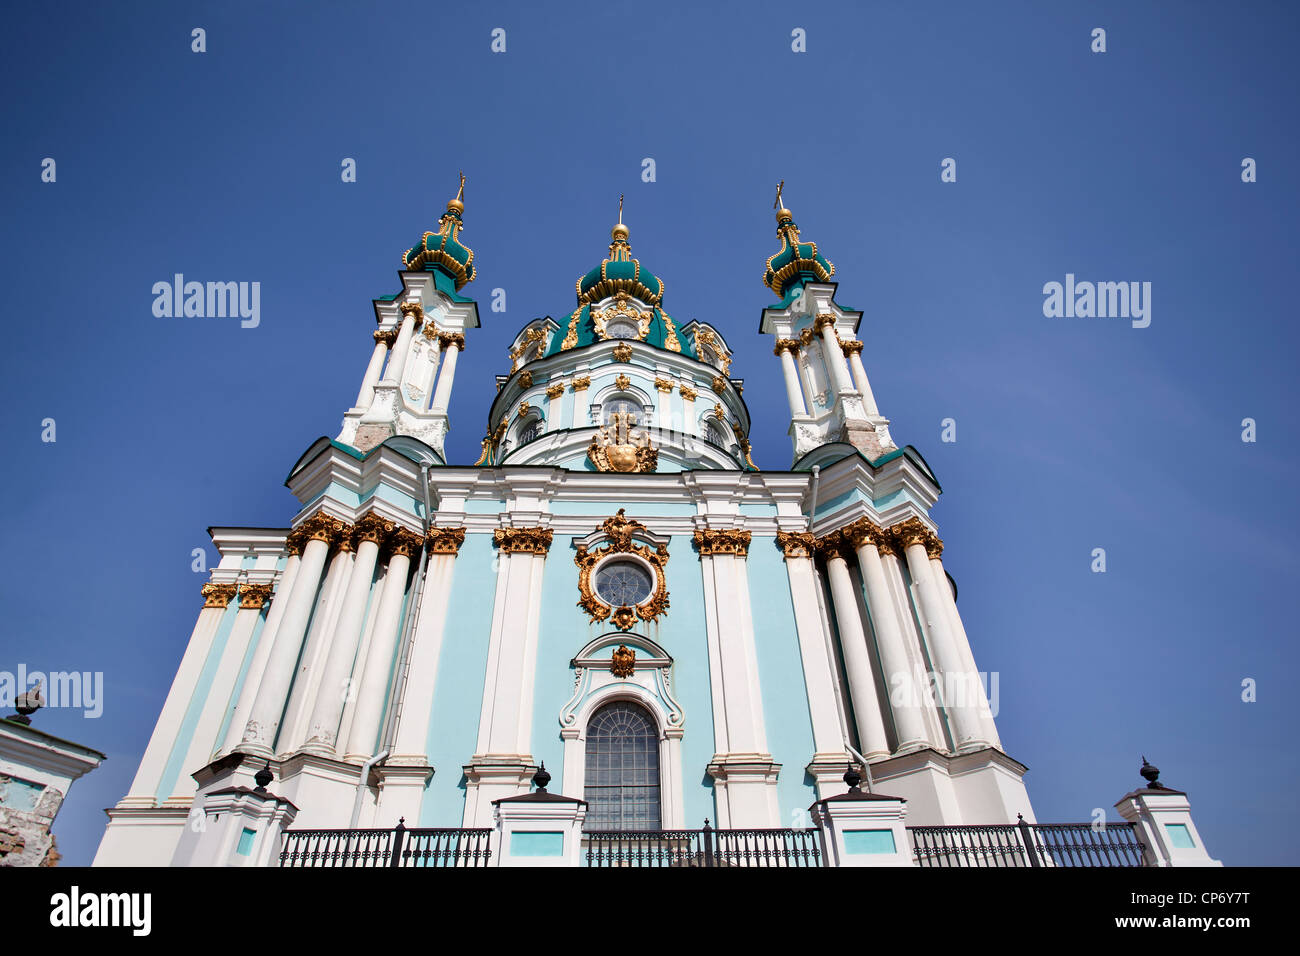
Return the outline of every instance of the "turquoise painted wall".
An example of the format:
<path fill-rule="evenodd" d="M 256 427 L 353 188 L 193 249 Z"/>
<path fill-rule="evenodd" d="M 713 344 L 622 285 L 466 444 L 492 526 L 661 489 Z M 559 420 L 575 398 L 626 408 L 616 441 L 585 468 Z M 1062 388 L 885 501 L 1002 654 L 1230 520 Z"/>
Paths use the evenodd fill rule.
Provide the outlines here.
<path fill-rule="evenodd" d="M 425 750 L 435 771 L 427 786 L 421 808 L 419 826 L 461 826 L 465 797 L 462 768 L 475 751 L 486 671 L 496 579 L 493 563 L 496 553 L 490 534 L 468 534 L 453 566 L 451 592 L 453 599 L 448 607 Z M 412 680 L 418 680 L 421 675 L 412 674 Z"/>

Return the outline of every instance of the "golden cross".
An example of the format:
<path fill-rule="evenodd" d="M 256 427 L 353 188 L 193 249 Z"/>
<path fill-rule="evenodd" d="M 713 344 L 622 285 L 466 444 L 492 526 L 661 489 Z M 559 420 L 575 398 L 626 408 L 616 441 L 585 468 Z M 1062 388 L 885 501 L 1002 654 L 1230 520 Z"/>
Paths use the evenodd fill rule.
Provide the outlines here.
<path fill-rule="evenodd" d="M 459 180 L 460 180 L 458 193 L 456 199 L 463 201 L 463 192 L 465 181 L 465 176 L 462 169 L 459 174 Z"/>
<path fill-rule="evenodd" d="M 781 208 L 781 201 L 784 183 L 784 180 L 781 180 L 777 187 L 776 196 L 773 208 L 777 209 Z"/>
<path fill-rule="evenodd" d="M 622 226 L 622 222 L 623 206 L 624 198 L 623 194 L 620 194 L 619 207 L 619 217 L 618 224 Z"/>

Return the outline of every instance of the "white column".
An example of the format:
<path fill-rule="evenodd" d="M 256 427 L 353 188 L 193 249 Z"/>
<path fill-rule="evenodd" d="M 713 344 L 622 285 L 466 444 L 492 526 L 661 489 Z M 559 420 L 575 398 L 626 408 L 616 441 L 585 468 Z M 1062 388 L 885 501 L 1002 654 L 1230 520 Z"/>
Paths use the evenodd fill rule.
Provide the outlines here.
<path fill-rule="evenodd" d="M 308 724 L 304 751 L 329 754 L 334 752 L 344 704 L 355 690 L 355 682 L 349 679 L 357 653 L 381 541 L 394 529 L 394 525 L 372 514 L 358 522 L 357 532 L 359 540 L 353 567 Z"/>
<path fill-rule="evenodd" d="M 795 362 L 793 352 L 797 347 L 797 342 L 793 340 L 778 340 L 776 347 L 776 352 L 781 362 L 790 410 L 792 416 L 803 416 L 807 414 L 806 408 Z"/>
<path fill-rule="evenodd" d="M 463 537 L 464 529 L 433 529 L 430 543 L 431 551 L 409 671 L 419 677 L 408 684 L 401 708 L 401 714 L 390 764 L 417 760 L 422 763 L 426 760 L 426 742 L 440 657 L 456 552 Z M 448 534 L 459 531 L 459 535 Z"/>
<path fill-rule="evenodd" d="M 391 541 L 392 554 L 389 558 L 373 639 L 368 649 L 357 694 L 357 711 L 349 732 L 345 760 L 364 760 L 374 755 L 376 744 L 386 705 L 394 657 L 401 635 L 406 584 L 412 556 L 422 543 L 420 538 L 400 528 Z"/>
<path fill-rule="evenodd" d="M 363 381 L 354 406 L 363 409 L 368 407 L 373 397 L 374 387 L 379 380 L 387 353 L 389 344 L 392 340 L 390 336 L 391 330 L 378 330 L 374 332 L 375 346 L 364 376 Z"/>
<path fill-rule="evenodd" d="M 868 415 L 873 416 L 879 416 L 879 412 L 861 357 L 862 343 L 855 341 L 845 343 L 854 381 L 858 390 L 862 394 L 865 408 Z"/>
<path fill-rule="evenodd" d="M 240 689 L 239 697 L 228 729 L 222 752 L 230 752 L 236 749 L 242 740 L 248 719 L 252 709 L 280 623 L 283 618 L 299 569 L 303 542 L 291 536 L 287 546 L 291 551 L 279 578 L 266 622 L 258 638 L 258 643 Z"/>
<path fill-rule="evenodd" d="M 437 385 L 431 409 L 435 411 L 445 412 L 448 407 L 458 355 L 464 346 L 464 339 L 463 334 L 456 334 L 447 336 L 445 357 L 442 362 L 442 366 L 437 378 Z"/>
<path fill-rule="evenodd" d="M 209 689 L 171 794 L 166 797 L 171 802 L 192 798 L 197 788 L 192 774 L 210 763 L 222 742 L 218 737 L 222 721 L 229 709 L 234 688 L 251 636 L 260 618 L 263 603 L 269 595 L 268 587 L 244 584 L 240 587 L 239 606 L 233 626 L 224 646 Z"/>
<path fill-rule="evenodd" d="M 435 324 L 430 320 L 425 325 L 424 334 L 429 343 L 429 356 L 427 360 L 425 374 L 419 385 L 421 392 L 424 396 L 425 410 L 431 410 L 433 406 L 433 392 L 435 377 L 439 364 L 439 357 L 441 349 L 441 337 L 437 332 Z"/>
<path fill-rule="evenodd" d="M 329 562 L 300 655 L 283 718 L 278 745 L 281 752 L 298 750 L 307 736 L 307 722 L 318 692 L 321 674 L 335 631 L 335 626 L 354 561 L 352 537 L 353 527 L 345 526 L 340 539 Z"/>
<path fill-rule="evenodd" d="M 917 519 L 913 518 L 894 529 L 904 544 L 904 552 L 913 585 L 918 593 L 928 643 L 940 676 L 940 690 L 944 697 L 943 705 L 948 716 L 955 747 L 958 751 L 979 749 L 990 745 L 984 737 L 971 683 L 978 683 L 978 675 L 969 671 L 953 639 L 946 612 L 931 569 L 926 547 L 934 535 Z"/>
<path fill-rule="evenodd" d="M 418 306 L 409 303 L 402 306 L 404 315 L 384 380 L 400 386 L 410 351 L 410 345 L 418 319 L 423 315 Z"/>
<path fill-rule="evenodd" d="M 252 753 L 269 754 L 275 744 L 283 711 L 294 674 L 294 670 L 331 544 L 341 528 L 341 521 L 319 512 L 300 527 L 308 538 L 284 617 L 280 623 L 239 749 Z"/>
<path fill-rule="evenodd" d="M 532 773 L 530 748 L 533 686 L 538 635 L 540 626 L 540 591 L 545 559 L 552 541 L 552 530 L 542 527 L 526 528 L 499 528 L 494 532 L 499 558 L 486 672 L 475 752 L 465 769 L 468 782 L 463 826 L 490 826 L 493 816 L 492 800 L 525 792 Z"/>
<path fill-rule="evenodd" d="M 814 540 L 810 533 L 791 534 L 778 532 L 777 540 L 784 552 L 802 664 L 803 677 L 812 727 L 814 752 L 807 769 L 816 782 L 819 799 L 843 790 L 841 778 L 847 761 L 843 740 L 844 730 L 838 713 L 834 669 L 822 623 L 817 596 L 818 583 L 812 557 Z"/>
<path fill-rule="evenodd" d="M 822 539 L 836 620 L 863 757 L 888 756 L 890 751 L 863 627 L 858 612 L 858 603 L 853 582 L 841 549 L 848 550 L 848 542 Z"/>
<path fill-rule="evenodd" d="M 972 649 L 956 606 L 955 599 L 941 560 L 937 553 L 931 553 L 930 560 L 936 586 L 949 617 L 949 621 L 954 639 L 967 669 L 972 674 L 979 674 Z M 983 680 L 978 680 L 972 690 L 976 695 L 975 702 L 977 712 L 983 728 L 983 737 L 992 746 L 1001 750 L 1001 743 L 996 727 L 995 718 L 989 705 L 988 695 Z"/>
<path fill-rule="evenodd" d="M 236 585 L 208 583 L 203 588 L 205 601 L 151 737 L 126 797 L 119 802 L 119 806 L 137 806 L 150 807 L 155 804 L 155 793 L 174 745 L 178 729 L 192 698 L 216 633 L 229 601 L 235 595 Z"/>
<path fill-rule="evenodd" d="M 854 546 L 866 591 L 867 603 L 886 686 L 891 696 L 890 705 L 898 738 L 897 751 L 903 751 L 922 748 L 929 745 L 924 719 L 923 702 L 928 699 L 925 693 L 924 675 L 913 673 L 900 627 L 890 598 L 878 547 L 892 547 L 880 529 L 857 524 L 844 530 Z"/>
<path fill-rule="evenodd" d="M 833 322 L 827 319 L 817 319 L 821 327 L 820 332 L 823 342 L 823 353 L 831 379 L 837 393 L 850 392 L 854 390 L 850 379 L 847 365 Z"/>

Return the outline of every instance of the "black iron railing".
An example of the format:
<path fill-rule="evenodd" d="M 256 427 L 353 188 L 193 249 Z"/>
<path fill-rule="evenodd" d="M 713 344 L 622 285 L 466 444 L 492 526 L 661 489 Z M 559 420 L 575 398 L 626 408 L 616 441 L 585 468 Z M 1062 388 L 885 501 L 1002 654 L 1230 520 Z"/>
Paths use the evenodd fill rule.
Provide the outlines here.
<path fill-rule="evenodd" d="M 1018 824 L 953 826 L 908 826 L 914 858 L 919 866 L 934 867 L 1137 867 L 1143 865 L 1144 848 L 1132 823 L 1081 824 L 1029 824 L 1021 818 Z"/>
<path fill-rule="evenodd" d="M 490 839 L 491 829 L 440 828 L 405 828 L 404 817 L 395 829 L 323 830 L 287 830 L 279 862 L 283 867 L 487 867 L 491 856 Z"/>
<path fill-rule="evenodd" d="M 594 867 L 818 867 L 823 865 L 818 831 L 790 829 L 713 829 L 706 819 L 704 828 L 684 830 L 614 831 L 588 831 L 583 833 L 586 866 Z"/>

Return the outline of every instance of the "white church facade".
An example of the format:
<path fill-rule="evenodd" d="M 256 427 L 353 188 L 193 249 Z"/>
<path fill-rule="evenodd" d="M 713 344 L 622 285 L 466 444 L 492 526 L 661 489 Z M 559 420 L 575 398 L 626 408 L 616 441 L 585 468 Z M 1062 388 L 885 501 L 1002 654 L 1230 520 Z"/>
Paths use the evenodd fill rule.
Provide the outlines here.
<path fill-rule="evenodd" d="M 203 606 L 131 788 L 112 809 L 95 864 L 272 863 L 282 860 L 283 830 L 481 832 L 493 858 L 572 860 L 599 835 L 687 831 L 707 820 L 715 831 L 818 831 L 823 864 L 875 856 L 904 865 L 917 859 L 902 829 L 1035 826 L 1022 765 L 1004 751 L 930 513 L 941 486 L 918 451 L 896 446 L 868 381 L 858 312 L 837 303 L 833 267 L 778 200 L 778 245 L 763 278 L 775 301 L 761 312 L 760 334 L 772 338 L 773 366 L 753 372 L 786 393 L 792 453 L 787 470 L 759 470 L 750 458 L 750 417 L 724 329 L 665 312 L 664 283 L 633 255 L 621 212 L 604 259 L 578 279 L 572 311 L 527 323 L 512 343 L 509 373 L 499 377 L 478 462 L 447 462 L 443 450 L 458 357 L 481 324 L 476 303 L 461 292 L 475 276 L 474 253 L 462 242 L 463 186 L 438 225 L 403 256 L 400 292 L 374 302 L 377 328 L 359 392 L 336 437 L 316 440 L 295 463 L 286 482 L 302 507 L 285 528 L 212 528 L 221 559 L 203 588 Z M 1187 847 L 1154 847 L 1170 820 L 1208 862 L 1180 795 L 1150 781 L 1121 808 L 1148 860 L 1193 860 Z M 539 836 L 567 834 L 552 853 Z"/>

